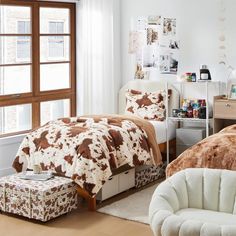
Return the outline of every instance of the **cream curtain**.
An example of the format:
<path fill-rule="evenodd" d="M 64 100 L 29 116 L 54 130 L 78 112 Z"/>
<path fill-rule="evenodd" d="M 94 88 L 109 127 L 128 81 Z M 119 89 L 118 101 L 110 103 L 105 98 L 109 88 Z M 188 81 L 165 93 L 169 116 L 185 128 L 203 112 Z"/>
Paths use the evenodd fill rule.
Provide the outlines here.
<path fill-rule="evenodd" d="M 116 113 L 117 109 L 117 99 L 120 77 L 120 69 L 119 54 L 120 50 L 119 45 L 120 41 L 119 40 L 119 0 L 81 0 L 77 5 L 77 110 L 79 115 L 84 114 Z"/>

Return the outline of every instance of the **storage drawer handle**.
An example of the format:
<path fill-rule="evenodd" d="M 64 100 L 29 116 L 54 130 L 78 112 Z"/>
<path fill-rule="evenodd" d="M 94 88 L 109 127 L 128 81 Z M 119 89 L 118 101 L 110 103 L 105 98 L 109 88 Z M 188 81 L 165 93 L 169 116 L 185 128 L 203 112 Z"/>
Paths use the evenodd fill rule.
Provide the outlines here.
<path fill-rule="evenodd" d="M 232 106 L 228 103 L 224 105 L 229 108 L 230 107 Z"/>
<path fill-rule="evenodd" d="M 108 179 L 109 181 L 113 179 L 113 177 L 111 177 Z"/>
<path fill-rule="evenodd" d="M 129 171 L 127 171 L 123 173 L 126 175 L 129 174 Z"/>

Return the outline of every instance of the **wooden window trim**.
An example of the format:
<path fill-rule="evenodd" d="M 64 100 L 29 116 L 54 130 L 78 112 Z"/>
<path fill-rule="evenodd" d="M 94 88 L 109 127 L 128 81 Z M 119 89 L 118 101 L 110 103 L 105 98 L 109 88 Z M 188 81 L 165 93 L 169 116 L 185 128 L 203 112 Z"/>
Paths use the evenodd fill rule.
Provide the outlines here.
<path fill-rule="evenodd" d="M 9 64 L 0 64 L 0 67 L 4 67 L 13 66 L 11 67 L 16 66 L 23 66 L 32 65 L 31 61 L 30 63 L 26 63 L 22 62 L 23 63 Z"/>
<path fill-rule="evenodd" d="M 50 101 L 57 100 L 66 99 L 70 99 L 70 115 L 75 117 L 76 113 L 76 29 L 75 25 L 76 19 L 76 11 L 74 3 L 48 2 L 43 2 L 35 0 L 28 1 L 20 0 L 1 0 L 0 5 L 19 6 L 26 6 L 31 7 L 31 33 L 27 34 L 0 34 L 0 37 L 3 36 L 15 37 L 20 36 L 27 36 L 31 37 L 31 46 L 35 56 L 32 56 L 33 53 L 31 51 L 31 62 L 14 64 L 4 64 L 0 65 L 0 67 L 23 66 L 30 65 L 32 68 L 32 73 L 31 75 L 32 81 L 31 88 L 32 86 L 32 91 L 28 93 L 4 95 L 0 95 L 0 107 L 7 106 L 11 106 L 32 103 L 32 130 L 41 125 L 40 124 L 40 102 Z M 63 34 L 40 34 L 40 27 L 39 23 L 40 19 L 39 11 L 40 7 L 59 8 L 68 8 L 70 11 L 70 32 Z M 40 91 L 40 65 L 60 64 L 65 63 L 70 64 L 70 88 L 46 91 Z M 40 62 L 40 36 L 70 36 L 70 56 L 69 60 L 63 61 L 58 61 Z M 13 133 L 1 134 L 0 138 L 29 132 L 28 130 Z"/>

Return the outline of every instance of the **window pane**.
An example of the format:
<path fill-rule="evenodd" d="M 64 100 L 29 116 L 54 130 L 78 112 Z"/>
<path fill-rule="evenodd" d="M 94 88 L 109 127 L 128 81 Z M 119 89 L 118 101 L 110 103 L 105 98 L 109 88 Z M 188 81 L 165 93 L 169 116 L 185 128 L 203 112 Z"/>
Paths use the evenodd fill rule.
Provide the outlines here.
<path fill-rule="evenodd" d="M 9 37 L 2 36 L 1 38 L 0 36 L 0 64 L 7 64 L 26 63 L 30 63 L 31 61 L 31 37 L 25 36 L 11 37 L 13 36 Z"/>
<path fill-rule="evenodd" d="M 31 92 L 31 66 L 8 66 L 6 67 L 0 67 L 0 95 L 15 94 L 22 93 Z"/>
<path fill-rule="evenodd" d="M 19 34 L 28 34 L 26 33 L 30 32 L 30 22 L 28 21 L 22 21 L 24 20 L 20 21 L 18 19 L 17 24 L 18 27 L 17 32 Z"/>
<path fill-rule="evenodd" d="M 41 62 L 56 61 L 69 61 L 69 56 L 70 58 L 69 51 L 69 41 L 70 37 L 68 36 L 54 36 L 46 37 L 48 36 L 44 36 L 40 38 L 40 58 Z"/>
<path fill-rule="evenodd" d="M 64 22 L 53 21 L 49 21 L 49 33 L 52 34 L 63 34 L 64 32 Z"/>
<path fill-rule="evenodd" d="M 69 117 L 70 115 L 70 101 L 69 99 L 65 99 L 63 100 L 59 100 L 43 102 L 40 104 L 41 112 L 41 116 L 40 121 L 41 119 L 41 125 L 43 125 L 49 121 L 52 120 L 59 119 L 57 118 Z"/>
<path fill-rule="evenodd" d="M 69 9 L 63 8 L 49 8 L 41 7 L 40 10 L 40 33 L 47 33 L 57 34 L 66 33 L 70 33 L 69 26 L 71 25 L 69 24 L 70 14 Z"/>
<path fill-rule="evenodd" d="M 52 64 L 46 65 L 48 64 L 42 65 L 40 67 L 40 90 L 43 91 L 59 89 L 68 88 L 70 87 L 70 73 L 69 71 L 70 67 L 69 63 L 62 63 L 60 64 Z"/>
<path fill-rule="evenodd" d="M 18 29 L 22 30 L 23 25 L 18 25 L 18 22 L 21 21 L 25 21 L 29 22 L 29 25 L 24 28 L 24 32 L 21 32 L 27 34 L 31 33 L 31 27 L 29 27 L 31 18 L 31 9 L 30 7 L 12 6 L 0 6 L 0 33 L 3 34 L 9 34 L 22 33 L 18 31 L 20 30 Z"/>
<path fill-rule="evenodd" d="M 23 104 L 25 105 L 10 106 L 4 107 L 0 107 L 0 135 L 3 134 L 9 133 L 22 131 L 26 130 L 30 130 L 32 128 L 31 111 L 31 104 Z"/>

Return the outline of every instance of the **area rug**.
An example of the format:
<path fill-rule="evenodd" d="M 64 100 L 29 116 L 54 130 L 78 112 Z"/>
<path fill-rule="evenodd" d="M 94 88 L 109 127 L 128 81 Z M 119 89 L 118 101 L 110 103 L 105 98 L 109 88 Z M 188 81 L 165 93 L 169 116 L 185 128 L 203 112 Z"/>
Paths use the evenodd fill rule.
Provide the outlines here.
<path fill-rule="evenodd" d="M 98 212 L 103 213 L 121 218 L 129 220 L 134 221 L 140 222 L 145 224 L 149 224 L 148 215 L 149 206 L 151 199 L 152 196 L 158 184 L 152 186 L 140 191 L 133 194 L 123 199 L 101 208 L 97 210 Z"/>

